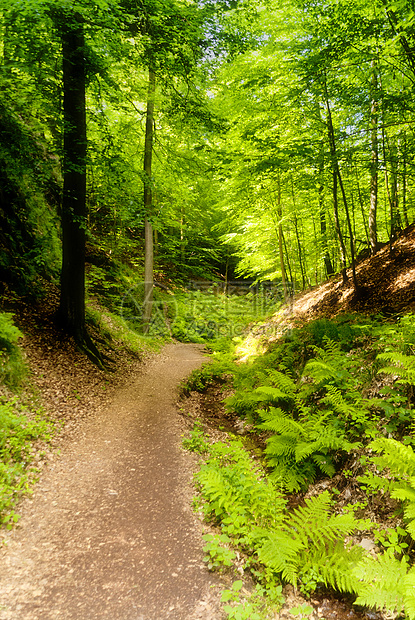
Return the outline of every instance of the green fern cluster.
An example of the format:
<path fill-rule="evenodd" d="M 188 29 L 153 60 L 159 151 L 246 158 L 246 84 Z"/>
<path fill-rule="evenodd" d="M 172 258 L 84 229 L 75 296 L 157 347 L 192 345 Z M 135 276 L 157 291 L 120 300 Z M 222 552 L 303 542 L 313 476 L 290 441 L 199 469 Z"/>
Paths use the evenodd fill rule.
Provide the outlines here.
<path fill-rule="evenodd" d="M 374 558 L 370 556 L 365 557 L 355 568 L 353 572 L 358 584 L 358 596 L 355 602 L 358 605 L 363 605 L 385 611 L 396 616 L 404 610 L 407 618 L 411 620 L 415 619 L 415 566 L 409 569 L 407 558 L 397 559 L 392 550 L 388 550 L 384 553 L 378 555 Z"/>
<path fill-rule="evenodd" d="M 231 535 L 242 543 L 252 544 L 252 541 L 261 535 L 261 530 L 265 528 L 274 527 L 279 521 L 285 507 L 286 501 L 272 482 L 264 478 L 259 466 L 255 465 L 251 458 L 245 450 L 240 440 L 232 440 L 229 445 L 219 442 L 211 446 L 210 455 L 197 474 L 197 480 L 202 495 L 206 501 L 205 510 L 205 516 L 219 521 L 227 534 Z"/>
<path fill-rule="evenodd" d="M 392 498 L 396 499 L 403 502 L 404 510 L 404 517 L 406 521 L 406 528 L 410 535 L 415 539 L 415 454 L 411 446 L 407 446 L 391 438 L 378 438 L 369 445 L 369 448 L 380 455 L 371 458 L 380 470 L 388 469 L 391 479 L 388 481 L 387 488 Z"/>
<path fill-rule="evenodd" d="M 281 574 L 282 578 L 296 586 L 299 579 L 306 582 L 309 574 L 313 574 L 317 582 L 341 591 L 356 592 L 358 585 L 351 569 L 363 558 L 363 550 L 360 546 L 345 547 L 344 538 L 359 529 L 360 523 L 351 513 L 339 515 L 332 515 L 330 494 L 326 491 L 319 496 L 306 500 L 306 505 L 286 515 L 281 521 L 277 530 L 269 532 L 258 552 L 258 557 L 263 564 L 274 571 Z"/>
<path fill-rule="evenodd" d="M 262 430 L 273 433 L 267 441 L 266 455 L 269 465 L 273 467 L 273 478 L 290 492 L 304 488 L 319 475 L 333 476 L 336 470 L 336 462 L 341 456 L 359 448 L 362 444 L 355 439 L 371 426 L 370 402 L 364 399 L 358 389 L 350 368 L 356 364 L 353 358 L 347 359 L 337 343 L 327 341 L 325 350 L 315 347 L 316 358 L 306 363 L 301 380 L 297 383 L 288 375 L 276 370 L 269 370 L 268 379 L 273 384 L 260 386 L 255 391 L 262 395 L 263 408 L 257 412 L 262 421 L 258 426 Z"/>
<path fill-rule="evenodd" d="M 331 512 L 331 497 L 327 491 L 316 497 L 306 500 L 305 505 L 291 512 L 286 512 L 286 501 L 274 485 L 253 462 L 240 441 L 231 441 L 230 446 L 219 442 L 211 447 L 211 454 L 197 475 L 200 492 L 206 503 L 204 509 L 206 517 L 220 523 L 223 532 L 251 557 L 255 557 L 269 579 L 272 574 L 274 582 L 280 578 L 297 586 L 308 582 L 310 574 L 315 575 L 315 581 L 342 591 L 357 592 L 357 583 L 352 571 L 353 566 L 363 558 L 364 552 L 360 546 L 347 547 L 344 543 L 345 537 L 366 526 L 351 513 L 336 515 Z"/>

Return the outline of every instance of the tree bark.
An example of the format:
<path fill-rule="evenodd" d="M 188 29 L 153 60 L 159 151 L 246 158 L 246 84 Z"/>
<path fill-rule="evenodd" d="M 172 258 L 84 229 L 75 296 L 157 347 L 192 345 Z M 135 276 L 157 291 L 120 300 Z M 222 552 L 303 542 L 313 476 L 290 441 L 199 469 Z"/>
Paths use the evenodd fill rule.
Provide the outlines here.
<path fill-rule="evenodd" d="M 144 198 L 145 220 L 145 259 L 144 282 L 144 293 L 143 314 L 142 318 L 143 326 L 143 332 L 148 334 L 150 323 L 153 304 L 154 278 L 154 256 L 153 227 L 151 223 L 152 201 L 152 161 L 154 134 L 154 117 L 156 78 L 154 71 L 150 68 L 149 71 L 149 78 L 146 117 L 146 126 L 144 156 Z"/>
<path fill-rule="evenodd" d="M 344 284 L 348 281 L 346 261 L 346 253 L 345 246 L 340 224 L 338 209 L 338 198 L 337 179 L 337 175 L 335 171 L 333 171 L 333 200 L 334 220 L 335 228 L 339 243 L 340 249 L 340 259 L 342 267 L 341 272 L 342 272 L 343 284 Z"/>
<path fill-rule="evenodd" d="M 379 158 L 378 147 L 378 110 L 377 93 L 378 87 L 377 70 L 375 61 L 372 61 L 372 75 L 371 86 L 372 96 L 370 120 L 371 130 L 371 153 L 370 176 L 370 198 L 369 221 L 369 234 L 371 255 L 374 256 L 377 251 L 377 215 L 378 193 L 378 162 Z"/>
<path fill-rule="evenodd" d="M 63 73 L 63 184 L 61 224 L 62 228 L 62 257 L 60 301 L 57 318 L 62 328 L 69 334 L 92 361 L 102 368 L 104 365 L 103 358 L 87 332 L 85 320 L 85 254 L 87 219 L 86 194 L 86 166 L 87 144 L 86 119 L 86 74 L 84 29 L 83 18 L 79 13 L 65 12 L 56 17 L 62 45 Z"/>
<path fill-rule="evenodd" d="M 326 211 L 324 197 L 324 186 L 323 182 L 324 168 L 324 146 L 322 145 L 320 149 L 319 166 L 319 171 L 318 175 L 319 179 L 318 191 L 319 209 L 320 228 L 323 257 L 327 279 L 334 275 L 334 270 L 328 249 L 327 236 L 327 230 Z"/>
<path fill-rule="evenodd" d="M 353 285 L 357 295 L 359 291 L 359 287 L 357 281 L 355 264 L 354 239 L 347 199 L 341 174 L 337 156 L 337 152 L 332 118 L 326 83 L 324 83 L 327 115 L 328 136 L 333 169 L 333 171 L 337 177 L 339 183 L 343 201 L 350 240 L 350 247 L 352 267 L 352 271 Z M 343 272 L 343 281 L 346 275 Z"/>
<path fill-rule="evenodd" d="M 284 299 L 285 303 L 289 303 L 289 295 L 288 291 L 284 258 L 283 238 L 282 217 L 281 195 L 281 191 L 280 176 L 278 172 L 277 183 L 277 206 L 278 228 L 278 234 L 279 256 L 280 263 L 281 277 L 283 289 Z"/>
<path fill-rule="evenodd" d="M 63 63 L 63 114 L 64 128 L 63 147 L 64 151 L 63 160 L 62 232 L 62 256 L 61 291 L 59 313 L 60 322 L 66 331 L 74 337 L 77 342 L 82 343 L 85 336 L 85 245 L 86 219 L 86 155 L 87 147 L 86 124 L 85 79 L 85 63 L 83 22 L 81 16 L 77 13 L 62 16 L 59 23 L 62 43 Z"/>

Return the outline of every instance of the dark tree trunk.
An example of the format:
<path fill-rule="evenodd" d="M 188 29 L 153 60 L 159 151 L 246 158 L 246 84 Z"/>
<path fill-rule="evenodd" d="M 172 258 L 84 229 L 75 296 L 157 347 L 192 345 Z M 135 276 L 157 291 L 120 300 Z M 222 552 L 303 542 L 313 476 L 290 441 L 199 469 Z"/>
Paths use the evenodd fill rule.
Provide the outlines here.
<path fill-rule="evenodd" d="M 102 358 L 87 332 L 85 322 L 85 251 L 87 216 L 86 201 L 86 158 L 87 146 L 86 123 L 86 83 L 84 30 L 82 16 L 76 13 L 66 12 L 58 17 L 57 21 L 62 43 L 63 65 L 63 168 L 62 225 L 62 259 L 60 304 L 58 312 L 58 319 L 64 330 L 75 339 L 77 343 L 95 363 L 102 366 Z"/>
<path fill-rule="evenodd" d="M 324 145 L 322 145 L 320 149 L 319 164 L 319 171 L 318 176 L 319 180 L 318 185 L 319 213 L 320 225 L 321 241 L 323 252 L 323 259 L 327 277 L 329 278 L 334 274 L 334 270 L 328 248 L 327 231 L 326 211 L 324 197 L 324 186 L 323 182 L 324 174 Z"/>
<path fill-rule="evenodd" d="M 85 334 L 85 239 L 86 217 L 86 150 L 87 146 L 86 129 L 85 76 L 84 36 L 82 18 L 77 14 L 66 14 L 60 18 L 60 29 L 63 57 L 63 101 L 64 137 L 62 219 L 62 253 L 61 292 L 59 314 L 60 321 L 65 330 L 82 344 Z"/>

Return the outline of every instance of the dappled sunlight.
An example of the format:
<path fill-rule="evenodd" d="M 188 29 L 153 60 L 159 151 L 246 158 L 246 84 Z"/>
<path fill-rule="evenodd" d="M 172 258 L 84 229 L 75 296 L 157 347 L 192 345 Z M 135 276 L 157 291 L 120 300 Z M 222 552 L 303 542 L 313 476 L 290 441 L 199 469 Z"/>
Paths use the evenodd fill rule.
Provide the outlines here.
<path fill-rule="evenodd" d="M 414 285 L 415 279 L 415 267 L 404 273 L 399 275 L 394 282 L 392 282 L 388 288 L 391 293 L 396 291 L 410 286 L 411 284 Z"/>

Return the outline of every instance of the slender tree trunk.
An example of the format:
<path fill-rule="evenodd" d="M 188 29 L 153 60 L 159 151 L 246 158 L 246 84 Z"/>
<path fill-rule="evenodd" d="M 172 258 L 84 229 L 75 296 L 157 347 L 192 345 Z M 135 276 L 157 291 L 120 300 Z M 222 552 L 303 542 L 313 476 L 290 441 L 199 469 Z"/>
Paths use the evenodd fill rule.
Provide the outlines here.
<path fill-rule="evenodd" d="M 354 169 L 356 179 L 356 183 L 359 201 L 361 216 L 362 214 L 362 220 L 364 225 L 366 244 L 370 249 L 370 241 L 369 232 L 365 209 L 359 181 L 359 176 L 357 167 L 355 164 Z"/>
<path fill-rule="evenodd" d="M 154 72 L 150 67 L 149 74 L 149 79 L 147 103 L 146 120 L 145 146 L 144 153 L 144 198 L 145 220 L 145 262 L 144 285 L 143 324 L 143 332 L 148 334 L 151 317 L 153 302 L 154 276 L 154 258 L 153 235 L 153 228 L 151 222 L 152 200 L 152 160 L 154 133 L 154 105 L 156 81 Z"/>
<path fill-rule="evenodd" d="M 291 177 L 291 183 L 293 206 L 294 210 L 293 214 L 294 222 L 295 232 L 297 243 L 299 262 L 301 274 L 302 282 L 302 290 L 305 290 L 306 286 L 306 278 L 305 269 L 303 263 L 302 249 L 301 244 L 298 227 L 298 218 L 296 212 L 296 204 L 294 186 L 293 180 Z"/>
<path fill-rule="evenodd" d="M 358 294 L 359 288 L 357 281 L 355 265 L 354 239 L 347 199 L 342 178 L 338 161 L 337 154 L 334 130 L 326 83 L 324 83 L 325 91 L 327 115 L 328 135 L 333 169 L 338 179 L 343 201 L 350 240 L 350 247 L 352 267 L 352 274 L 355 293 Z"/>
<path fill-rule="evenodd" d="M 324 141 L 322 141 L 320 147 L 318 166 L 318 191 L 319 211 L 321 242 L 324 264 L 327 278 L 330 278 L 334 273 L 334 268 L 330 256 L 328 245 L 327 232 L 326 209 L 324 194 L 324 180 L 325 158 L 325 150 Z M 316 100 L 316 107 L 317 115 L 321 123 L 323 124 L 320 103 Z"/>
<path fill-rule="evenodd" d="M 402 164 L 402 210 L 404 219 L 405 227 L 409 226 L 408 212 L 407 205 L 407 147 L 406 132 L 404 132 L 403 139 Z"/>
<path fill-rule="evenodd" d="M 335 171 L 333 171 L 333 198 L 334 220 L 335 228 L 339 243 L 340 251 L 340 260 L 342 268 L 341 271 L 342 272 L 343 284 L 344 284 L 348 281 L 346 259 L 346 251 L 343 236 L 341 230 L 338 208 L 338 190 L 337 175 Z"/>
<path fill-rule="evenodd" d="M 289 295 L 287 286 L 285 265 L 284 260 L 283 236 L 282 219 L 281 191 L 280 176 L 278 172 L 277 181 L 277 206 L 278 228 L 279 257 L 280 263 L 281 276 L 283 289 L 284 299 L 285 303 L 289 303 Z"/>
<path fill-rule="evenodd" d="M 378 87 L 377 68 L 374 59 L 372 62 L 372 76 L 371 85 L 372 97 L 370 121 L 371 129 L 371 153 L 370 176 L 370 199 L 369 222 L 369 234 L 371 255 L 374 256 L 377 251 L 377 216 L 378 194 L 378 169 L 379 163 L 378 140 L 378 110 L 377 93 Z"/>

